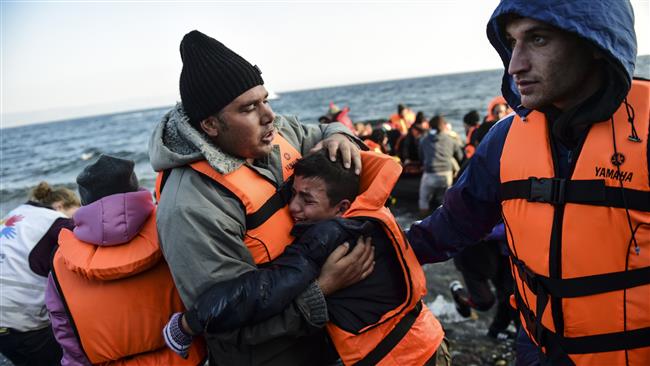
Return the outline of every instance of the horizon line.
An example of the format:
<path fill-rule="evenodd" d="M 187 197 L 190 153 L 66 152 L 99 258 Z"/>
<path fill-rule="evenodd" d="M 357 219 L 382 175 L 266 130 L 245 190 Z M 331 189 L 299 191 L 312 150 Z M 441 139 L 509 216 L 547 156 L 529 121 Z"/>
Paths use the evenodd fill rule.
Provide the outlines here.
<path fill-rule="evenodd" d="M 300 89 L 292 89 L 279 91 L 271 90 L 280 97 L 285 94 L 335 88 L 361 85 L 365 85 L 402 80 L 412 80 L 416 79 L 450 75 L 467 74 L 483 72 L 499 71 L 502 68 L 488 69 L 461 71 L 448 73 L 432 74 L 417 76 L 368 81 L 366 82 L 358 82 L 346 84 L 342 84 Z M 172 106 L 179 101 L 174 101 L 169 104 L 131 109 L 126 109 L 116 108 L 114 111 L 89 114 L 83 114 L 72 117 L 60 118 L 51 120 L 37 121 L 4 127 L 0 122 L 0 130 L 10 129 L 36 125 L 40 125 L 68 121 L 73 121 L 81 119 L 106 116 L 148 111 L 165 108 Z M 29 112 L 15 112 L 10 114 L 19 114 L 42 113 L 48 110 L 37 110 Z M 637 59 L 641 57 L 650 57 L 650 54 L 645 54 L 641 55 L 637 55 Z M 7 114 L 0 114 L 0 121 L 5 118 Z M 90 106 L 78 106 L 70 108 L 82 108 Z M 650 77 L 650 75 L 644 77 Z"/>

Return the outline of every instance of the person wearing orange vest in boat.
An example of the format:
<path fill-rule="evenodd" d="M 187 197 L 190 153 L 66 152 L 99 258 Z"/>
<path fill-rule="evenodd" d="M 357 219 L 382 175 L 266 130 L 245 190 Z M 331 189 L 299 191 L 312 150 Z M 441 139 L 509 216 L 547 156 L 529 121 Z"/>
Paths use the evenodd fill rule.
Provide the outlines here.
<path fill-rule="evenodd" d="M 347 105 L 341 110 L 337 105 L 332 102 L 330 102 L 328 113 L 325 117 L 331 122 L 339 122 L 346 126 L 352 133 L 356 132 L 352 121 L 349 115 L 350 109 Z"/>
<path fill-rule="evenodd" d="M 414 112 L 403 104 L 399 104 L 397 107 L 397 113 L 390 116 L 389 120 L 391 124 L 392 129 L 399 131 L 401 135 L 406 135 L 410 126 L 414 123 L 416 116 Z"/>
<path fill-rule="evenodd" d="M 427 218 L 411 226 L 408 237 L 422 264 L 445 260 L 484 237 L 500 219 L 504 222 L 515 286 L 511 304 L 517 308 L 522 324 L 516 343 L 517 365 L 623 365 L 638 366 L 650 364 L 650 80 L 633 78 L 637 53 L 633 11 L 629 1 L 585 0 L 501 0 L 487 26 L 488 38 L 501 57 L 505 68 L 501 92 L 515 112 L 494 125 L 480 144 L 460 179 L 446 194 L 443 205 Z"/>
<path fill-rule="evenodd" d="M 171 314 L 184 308 L 158 244 L 155 222 L 156 216 L 151 193 L 138 185 L 133 161 L 101 154 L 98 160 L 84 169 L 77 178 L 82 207 L 74 214 L 74 230 L 63 229 L 59 235 L 59 246 L 53 254 L 52 269 L 46 292 L 46 302 L 56 339 L 63 349 L 62 365 L 118 364 L 123 365 L 199 365 L 205 361 L 206 354 L 202 341 L 197 338 L 196 346 L 184 361 L 167 348 L 159 331 Z"/>
<path fill-rule="evenodd" d="M 296 225 L 292 232 L 296 239 L 284 252 L 268 266 L 231 281 L 216 284 L 202 295 L 194 306 L 182 316 L 176 314 L 165 328 L 168 346 L 182 354 L 188 350 L 192 334 L 211 333 L 261 321 L 277 313 L 318 275 L 320 266 L 328 266 L 327 255 L 346 241 L 353 243 L 356 237 L 363 235 L 371 238 L 375 248 L 375 270 L 361 282 L 340 290 L 332 289 L 325 292 L 330 320 L 327 326 L 330 337 L 345 365 L 448 365 L 450 359 L 440 324 L 421 300 L 426 291 L 424 274 L 393 216 L 384 204 L 401 171 L 400 165 L 388 156 L 370 152 L 362 154 L 364 170 L 361 179 L 338 162 L 331 162 L 324 153 L 318 152 L 298 160 L 294 167 L 293 195 L 289 207 Z M 290 287 L 278 288 L 274 285 L 287 276 L 293 283 Z M 301 274 L 288 276 L 291 272 Z"/>
<path fill-rule="evenodd" d="M 363 140 L 364 144 L 368 147 L 370 151 L 373 151 L 379 153 L 388 153 L 387 141 L 388 143 L 388 138 L 384 129 L 380 127 L 373 129 L 371 135 L 367 139 Z"/>
<path fill-rule="evenodd" d="M 473 136 L 479 126 L 480 118 L 479 113 L 475 110 L 473 110 L 464 115 L 463 120 L 463 124 L 465 131 L 466 137 L 464 149 L 465 153 L 465 158 L 469 159 L 473 156 L 476 149 L 477 144 Z"/>
<path fill-rule="evenodd" d="M 338 155 L 346 165 L 361 171 L 359 149 L 366 147 L 342 124 L 303 125 L 294 117 L 276 116 L 270 106 L 260 70 L 220 42 L 198 31 L 192 31 L 185 35 L 180 46 L 182 65 L 179 87 L 182 101 L 168 112 L 154 130 L 149 145 L 149 157 L 154 170 L 159 172 L 156 187 L 158 198 L 157 225 L 162 251 L 168 263 L 183 303 L 189 308 L 194 305 L 199 295 L 216 283 L 233 279 L 264 265 L 279 256 L 292 241 L 290 231 L 293 225 L 288 208 L 285 182 L 292 176 L 293 162 L 313 149 L 326 149 L 334 160 Z M 313 281 L 281 313 L 261 323 L 207 336 L 211 364 L 228 365 L 303 365 L 307 363 L 324 364 L 329 361 L 330 346 L 323 328 L 327 318 L 326 304 L 319 285 Z M 334 282 L 347 270 L 363 272 L 363 267 L 353 260 L 370 248 L 362 242 L 327 270 Z"/>
<path fill-rule="evenodd" d="M 508 114 L 512 112 L 504 98 L 501 95 L 492 99 L 488 106 L 488 112 L 484 120 L 473 134 L 472 138 L 472 142 L 474 146 L 478 146 L 493 125 L 503 118 Z"/>

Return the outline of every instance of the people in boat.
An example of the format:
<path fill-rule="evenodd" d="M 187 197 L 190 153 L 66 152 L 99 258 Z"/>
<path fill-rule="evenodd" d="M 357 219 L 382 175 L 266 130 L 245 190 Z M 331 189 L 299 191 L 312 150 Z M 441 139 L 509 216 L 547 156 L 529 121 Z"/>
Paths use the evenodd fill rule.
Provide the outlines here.
<path fill-rule="evenodd" d="M 475 151 L 478 144 L 474 135 L 479 125 L 480 119 L 479 113 L 475 110 L 472 110 L 463 116 L 463 124 L 466 136 L 464 150 L 466 159 L 470 159 L 474 154 Z"/>
<path fill-rule="evenodd" d="M 328 112 L 324 115 L 319 118 L 319 123 L 326 123 L 339 122 L 349 128 L 352 133 L 356 132 L 354 125 L 349 115 L 350 107 L 346 106 L 342 109 L 332 102 L 330 102 Z"/>
<path fill-rule="evenodd" d="M 413 225 L 407 235 L 422 264 L 445 260 L 483 238 L 501 218 L 504 222 L 516 286 L 512 302 L 518 310 L 523 328 L 516 341 L 517 365 L 646 365 L 650 363 L 650 282 L 650 236 L 649 117 L 650 85 L 648 81 L 633 78 L 636 56 L 636 43 L 632 5 L 627 1 L 502 0 L 496 8 L 487 26 L 488 38 L 502 59 L 505 68 L 501 92 L 515 112 L 493 126 L 481 143 L 460 179 L 446 194 L 443 205 L 427 218 Z"/>
<path fill-rule="evenodd" d="M 390 116 L 389 121 L 391 126 L 393 130 L 399 131 L 400 135 L 406 135 L 410 126 L 414 123 L 416 116 L 414 112 L 403 104 L 398 104 L 397 109 L 397 113 Z"/>
<path fill-rule="evenodd" d="M 379 153 L 390 154 L 390 149 L 388 143 L 388 137 L 385 130 L 381 127 L 373 128 L 371 135 L 367 139 L 363 140 L 364 144 L 372 151 Z"/>
<path fill-rule="evenodd" d="M 179 83 L 182 102 L 170 110 L 154 130 L 149 146 L 150 161 L 155 171 L 159 172 L 157 184 L 158 207 L 157 226 L 162 251 L 168 263 L 181 298 L 187 307 L 192 307 L 200 294 L 216 283 L 236 278 L 278 257 L 291 242 L 290 231 L 293 225 L 286 202 L 285 191 L 277 189 L 292 176 L 293 162 L 312 149 L 326 149 L 332 158 L 339 156 L 345 165 L 361 171 L 359 148 L 366 148 L 343 124 L 303 125 L 295 118 L 275 115 L 270 107 L 260 70 L 218 41 L 198 31 L 191 31 L 182 39 L 180 50 L 183 65 Z M 323 328 L 326 318 L 326 304 L 318 284 L 313 280 L 280 314 L 259 324 L 208 337 L 206 341 L 212 364 L 241 365 L 291 365 L 328 363 L 326 356 L 314 360 L 314 355 L 326 355 L 329 345 Z M 332 276 L 336 280 L 348 267 L 342 265 L 333 267 Z"/>
<path fill-rule="evenodd" d="M 429 129 L 429 122 L 422 111 L 419 111 L 416 115 L 415 121 L 409 128 L 407 135 L 402 137 L 397 144 L 398 155 L 404 164 L 419 164 L 419 141 Z"/>
<path fill-rule="evenodd" d="M 31 190 L 28 201 L 11 210 L 0 222 L 0 285 L 0 352 L 15 365 L 54 365 L 60 361 L 62 352 L 53 335 L 45 306 L 45 287 L 51 267 L 50 256 L 56 245 L 59 232 L 65 228 L 73 228 L 73 222 L 71 217 L 80 205 L 79 199 L 73 191 L 64 187 L 53 187 L 44 180 Z"/>
<path fill-rule="evenodd" d="M 186 360 L 181 360 L 170 350 L 165 347 L 164 340 L 159 331 L 172 313 L 185 310 L 159 247 L 156 230 L 156 215 L 151 192 L 139 186 L 133 161 L 102 154 L 95 162 L 87 166 L 77 177 L 82 206 L 74 215 L 74 227 L 61 230 L 59 237 L 59 245 L 52 257 L 52 271 L 48 281 L 45 299 L 55 337 L 63 350 L 63 355 L 57 364 L 75 366 L 108 363 L 118 363 L 124 365 L 180 365 L 194 366 L 202 364 L 206 357 L 204 346 L 200 341 Z"/>
<path fill-rule="evenodd" d="M 355 130 L 355 134 L 359 139 L 364 140 L 368 138 L 371 135 L 372 131 L 372 125 L 369 123 L 359 122 L 355 122 L 354 125 Z"/>
<path fill-rule="evenodd" d="M 423 170 L 420 182 L 418 200 L 418 206 L 421 215 L 425 215 L 440 205 L 445 192 L 451 186 L 454 173 L 457 168 L 464 157 L 462 147 L 457 141 L 449 132 L 449 126 L 443 115 L 437 115 L 432 118 L 430 123 L 432 130 L 421 139 L 419 146 L 419 155 Z"/>
<path fill-rule="evenodd" d="M 484 312 L 490 310 L 496 303 L 496 310 L 488 329 L 487 336 L 498 340 L 514 339 L 515 333 L 511 331 L 509 327 L 513 321 L 516 326 L 519 322 L 516 312 L 509 302 L 510 297 L 513 293 L 514 283 L 510 270 L 506 237 L 503 222 L 495 226 L 490 234 L 475 245 L 463 249 L 459 254 L 454 257 L 454 264 L 456 268 L 462 275 L 465 286 L 459 281 L 455 280 L 450 283 L 450 290 L 458 313 L 464 317 L 470 317 L 472 309 Z"/>
<path fill-rule="evenodd" d="M 488 106 L 488 112 L 484 120 L 480 125 L 473 135 L 473 140 L 474 146 L 478 146 L 493 125 L 497 122 L 502 119 L 508 114 L 512 112 L 505 99 L 503 96 L 497 96 L 491 100 Z"/>
<path fill-rule="evenodd" d="M 362 152 L 364 169 L 361 178 L 337 162 L 332 162 L 323 151 L 299 159 L 294 167 L 293 192 L 289 207 L 295 225 L 292 232 L 296 239 L 280 256 L 264 267 L 233 280 L 217 283 L 201 295 L 193 307 L 182 316 L 174 315 L 165 329 L 169 346 L 183 355 L 190 343 L 192 334 L 214 333 L 261 321 L 279 312 L 312 281 L 319 276 L 320 266 L 327 267 L 332 260 L 325 260 L 329 253 L 340 251 L 342 242 L 354 243 L 363 235 L 372 240 L 375 252 L 374 272 L 365 271 L 362 281 L 343 289 L 331 288 L 318 278 L 326 298 L 329 318 L 327 329 L 334 345 L 344 364 L 424 365 L 449 365 L 450 356 L 443 341 L 443 332 L 440 324 L 420 299 L 426 291 L 424 274 L 408 244 L 400 233 L 399 225 L 384 204 L 391 189 L 399 177 L 401 166 L 388 156 Z M 392 345 L 380 345 L 393 338 Z"/>

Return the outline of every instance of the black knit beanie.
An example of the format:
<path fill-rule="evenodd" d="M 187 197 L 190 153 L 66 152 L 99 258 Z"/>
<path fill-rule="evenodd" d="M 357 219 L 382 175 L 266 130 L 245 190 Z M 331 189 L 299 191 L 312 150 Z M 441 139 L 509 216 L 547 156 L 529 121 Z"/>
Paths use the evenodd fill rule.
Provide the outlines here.
<path fill-rule="evenodd" d="M 180 94 L 184 109 L 193 125 L 210 116 L 215 114 L 246 91 L 256 86 L 264 84 L 260 69 L 253 65 L 218 41 L 198 31 L 194 30 L 185 35 L 180 45 L 180 50 L 183 66 L 180 78 Z"/>
<path fill-rule="evenodd" d="M 96 162 L 88 166 L 78 175 L 76 180 L 82 205 L 87 205 L 109 195 L 120 193 L 134 192 L 139 189 L 138 179 L 134 171 L 134 161 L 128 160 L 102 154 Z"/>

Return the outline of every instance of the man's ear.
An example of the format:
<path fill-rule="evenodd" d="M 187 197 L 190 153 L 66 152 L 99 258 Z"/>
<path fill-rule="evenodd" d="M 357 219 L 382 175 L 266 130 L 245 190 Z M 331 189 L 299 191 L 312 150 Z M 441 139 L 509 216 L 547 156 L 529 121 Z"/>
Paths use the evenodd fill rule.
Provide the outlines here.
<path fill-rule="evenodd" d="M 349 208 L 351 204 L 351 203 L 348 199 L 344 199 L 337 204 L 336 209 L 336 215 L 339 216 L 343 215 Z"/>
<path fill-rule="evenodd" d="M 208 136 L 213 137 L 217 137 L 219 133 L 219 122 L 216 117 L 212 116 L 210 116 L 200 122 L 200 126 L 201 128 Z"/>

